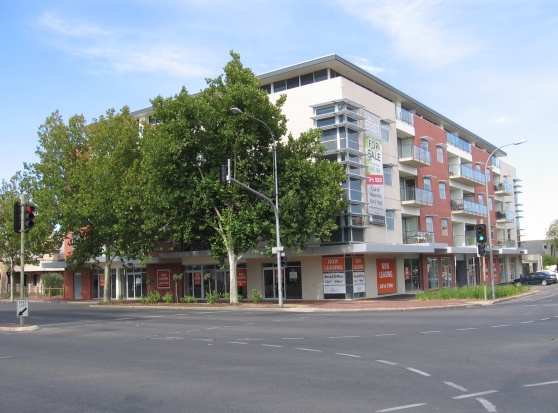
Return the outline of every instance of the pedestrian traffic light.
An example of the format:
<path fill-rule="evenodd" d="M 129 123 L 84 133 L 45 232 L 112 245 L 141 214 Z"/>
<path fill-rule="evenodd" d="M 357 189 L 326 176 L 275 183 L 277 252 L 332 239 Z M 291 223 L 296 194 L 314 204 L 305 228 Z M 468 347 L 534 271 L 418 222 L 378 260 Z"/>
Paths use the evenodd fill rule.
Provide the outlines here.
<path fill-rule="evenodd" d="M 486 245 L 484 244 L 479 243 L 478 246 L 478 253 L 480 256 L 484 256 L 486 252 Z"/>
<path fill-rule="evenodd" d="M 19 233 L 21 232 L 21 205 L 19 202 L 15 202 L 14 205 L 14 232 Z"/>
<path fill-rule="evenodd" d="M 286 267 L 287 262 L 287 258 L 284 252 L 282 252 L 281 255 L 281 265 L 282 267 Z"/>
<path fill-rule="evenodd" d="M 35 223 L 34 221 L 35 215 L 35 208 L 33 205 L 27 204 L 25 206 L 24 214 L 25 212 L 24 221 L 24 227 L 27 231 L 28 230 L 34 227 Z"/>
<path fill-rule="evenodd" d="M 477 225 L 476 226 L 476 239 L 478 244 L 485 244 L 487 240 L 486 235 L 486 225 L 484 224 L 479 224 Z"/>

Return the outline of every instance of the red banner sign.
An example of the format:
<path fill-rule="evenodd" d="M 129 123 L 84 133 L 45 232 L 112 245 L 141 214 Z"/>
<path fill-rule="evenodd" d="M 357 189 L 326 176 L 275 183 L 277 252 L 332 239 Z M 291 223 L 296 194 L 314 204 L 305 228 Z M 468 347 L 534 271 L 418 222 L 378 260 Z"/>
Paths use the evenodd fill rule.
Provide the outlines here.
<path fill-rule="evenodd" d="M 378 293 L 379 295 L 391 293 L 395 293 L 397 291 L 396 284 L 396 280 L 395 259 L 379 259 L 376 261 L 377 271 L 377 275 Z"/>

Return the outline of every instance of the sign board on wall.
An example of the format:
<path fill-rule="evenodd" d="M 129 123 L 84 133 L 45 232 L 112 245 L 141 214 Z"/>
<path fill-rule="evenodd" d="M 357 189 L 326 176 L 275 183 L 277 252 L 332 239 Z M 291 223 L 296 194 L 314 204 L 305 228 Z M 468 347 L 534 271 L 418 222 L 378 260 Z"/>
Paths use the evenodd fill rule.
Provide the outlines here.
<path fill-rule="evenodd" d="M 395 259 L 379 259 L 376 261 L 377 273 L 377 279 L 378 293 L 379 295 L 393 293 L 397 292 L 396 278 Z"/>
<path fill-rule="evenodd" d="M 353 293 L 363 293 L 366 291 L 365 284 L 365 274 L 364 257 L 352 257 L 353 282 Z"/>
<path fill-rule="evenodd" d="M 240 287 L 246 287 L 247 285 L 247 269 L 237 269 L 237 286 Z"/>
<path fill-rule="evenodd" d="M 323 278 L 324 294 L 346 294 L 345 267 L 344 257 L 340 257 L 332 257 L 322 258 L 322 266 Z"/>
<path fill-rule="evenodd" d="M 366 154 L 367 176 L 368 204 L 368 211 L 371 223 L 375 225 L 385 225 L 384 187 L 381 132 L 380 118 L 370 112 L 364 111 L 366 132 L 365 136 Z"/>
<path fill-rule="evenodd" d="M 158 270 L 157 273 L 157 288 L 170 288 L 170 270 L 166 269 L 168 270 Z"/>

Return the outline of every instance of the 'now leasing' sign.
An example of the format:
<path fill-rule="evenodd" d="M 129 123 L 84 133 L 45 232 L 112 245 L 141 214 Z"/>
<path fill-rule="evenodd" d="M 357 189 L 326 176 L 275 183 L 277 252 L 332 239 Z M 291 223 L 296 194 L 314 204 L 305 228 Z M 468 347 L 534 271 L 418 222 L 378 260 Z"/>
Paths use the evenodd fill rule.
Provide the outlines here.
<path fill-rule="evenodd" d="M 326 258 L 322 258 L 323 286 L 324 290 L 324 294 L 346 294 L 345 265 L 344 257 L 328 257 Z"/>
<path fill-rule="evenodd" d="M 378 295 L 393 293 L 397 292 L 396 280 L 395 259 L 379 259 L 376 261 L 377 271 Z"/>

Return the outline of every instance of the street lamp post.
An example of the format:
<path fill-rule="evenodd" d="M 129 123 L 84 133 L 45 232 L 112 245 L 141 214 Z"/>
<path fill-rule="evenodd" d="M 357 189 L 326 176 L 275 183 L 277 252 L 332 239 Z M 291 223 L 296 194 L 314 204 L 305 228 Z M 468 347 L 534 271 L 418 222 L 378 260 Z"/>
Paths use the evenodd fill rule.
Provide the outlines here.
<path fill-rule="evenodd" d="M 242 114 L 263 124 L 268 130 L 272 138 L 273 160 L 273 174 L 275 198 L 275 204 L 274 208 L 276 225 L 276 252 L 277 266 L 278 296 L 278 303 L 279 307 L 283 307 L 283 281 L 281 263 L 281 256 L 282 248 L 280 238 L 279 207 L 278 185 L 277 150 L 276 140 L 272 131 L 268 125 L 263 121 L 243 111 L 237 107 L 233 107 L 229 110 L 235 114 Z"/>
<path fill-rule="evenodd" d="M 493 253 L 491 219 L 491 213 L 490 208 L 487 208 L 488 237 L 489 251 L 489 266 L 491 283 L 492 293 L 492 299 L 496 299 L 495 287 L 494 266 L 493 257 Z M 485 169 L 489 169 L 489 161 L 491 161 L 493 155 L 499 150 L 505 147 L 513 145 L 518 145 L 522 144 L 526 142 L 526 140 L 520 140 L 515 142 L 503 145 L 497 148 L 490 153 L 485 164 Z M 487 205 L 489 202 L 489 198 L 490 198 L 488 186 L 488 179 L 485 179 L 485 187 L 487 199 Z"/>

